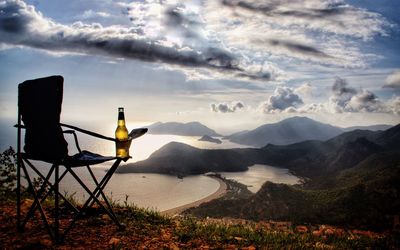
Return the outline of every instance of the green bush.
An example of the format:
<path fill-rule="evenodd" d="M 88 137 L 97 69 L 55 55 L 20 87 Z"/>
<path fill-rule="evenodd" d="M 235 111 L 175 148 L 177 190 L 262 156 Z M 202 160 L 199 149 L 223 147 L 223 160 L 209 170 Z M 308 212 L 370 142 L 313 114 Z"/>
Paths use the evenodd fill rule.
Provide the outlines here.
<path fill-rule="evenodd" d="M 10 148 L 6 150 L 2 153 L 0 153 L 0 193 L 2 198 L 8 198 L 15 194 L 16 182 L 17 178 L 16 174 L 17 158 L 15 150 L 11 147 Z"/>

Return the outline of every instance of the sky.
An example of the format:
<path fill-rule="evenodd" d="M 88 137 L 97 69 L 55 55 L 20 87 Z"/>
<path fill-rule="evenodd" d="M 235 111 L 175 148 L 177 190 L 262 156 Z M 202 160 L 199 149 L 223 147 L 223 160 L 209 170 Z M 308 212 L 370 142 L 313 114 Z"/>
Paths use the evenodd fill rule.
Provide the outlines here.
<path fill-rule="evenodd" d="M 400 6 L 397 0 L 310 0 L 306 1 L 286 0 L 253 1 L 249 0 L 125 1 L 94 0 L 42 1 L 0 0 L 0 119 L 16 119 L 17 105 L 17 85 L 25 80 L 52 75 L 61 75 L 65 78 L 62 121 L 78 125 L 84 123 L 96 126 L 116 121 L 118 107 L 124 107 L 128 125 L 134 126 L 171 121 L 185 122 L 198 121 L 224 134 L 255 128 L 263 124 L 276 122 L 291 116 L 306 116 L 319 121 L 343 127 L 376 124 L 396 124 L 400 122 Z"/>

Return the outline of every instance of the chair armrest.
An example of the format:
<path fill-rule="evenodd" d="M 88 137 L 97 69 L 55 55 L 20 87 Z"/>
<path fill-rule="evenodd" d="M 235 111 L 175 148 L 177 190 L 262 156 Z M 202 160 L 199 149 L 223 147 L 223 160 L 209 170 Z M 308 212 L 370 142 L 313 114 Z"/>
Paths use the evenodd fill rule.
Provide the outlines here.
<path fill-rule="evenodd" d="M 115 138 L 108 137 L 94 132 L 82 129 L 71 125 L 60 123 L 61 126 L 69 128 L 77 131 L 83 133 L 96 137 L 102 139 L 109 140 L 114 142 L 116 141 Z"/>
<path fill-rule="evenodd" d="M 12 127 L 25 129 L 25 125 L 20 124 L 22 125 L 20 125 L 16 124 Z"/>
<path fill-rule="evenodd" d="M 133 129 L 129 134 L 129 140 L 132 140 L 137 138 L 145 134 L 148 130 L 147 128 L 136 128 L 138 129 Z"/>

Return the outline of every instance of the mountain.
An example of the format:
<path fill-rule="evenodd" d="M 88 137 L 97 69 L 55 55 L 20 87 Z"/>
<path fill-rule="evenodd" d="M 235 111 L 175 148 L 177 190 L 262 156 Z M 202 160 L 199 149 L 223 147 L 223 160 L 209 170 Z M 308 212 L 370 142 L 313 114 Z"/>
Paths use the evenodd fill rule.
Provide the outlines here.
<path fill-rule="evenodd" d="M 225 171 L 229 172 L 246 171 L 252 164 L 252 160 L 248 158 L 247 150 L 223 149 L 199 149 L 183 143 L 171 142 L 154 152 L 148 159 L 134 163 L 128 164 L 123 167 L 118 169 L 117 173 L 144 173 L 158 173 L 182 176 L 200 174 L 206 173 L 212 171 Z"/>
<path fill-rule="evenodd" d="M 357 130 L 344 133 L 329 140 L 325 141 L 310 140 L 287 145 L 277 145 L 269 144 L 261 148 L 214 149 L 200 149 L 182 143 L 172 142 L 164 146 L 155 152 L 146 160 L 134 163 L 128 164 L 123 168 L 119 168 L 120 172 L 148 172 L 170 174 L 188 175 L 205 173 L 211 171 L 245 171 L 250 166 L 257 164 L 263 164 L 287 168 L 298 176 L 309 178 L 315 178 L 350 168 L 363 160 L 370 155 L 386 151 L 394 147 L 399 147 L 400 135 L 400 124 L 386 131 L 379 131 Z"/>
<path fill-rule="evenodd" d="M 348 132 L 348 131 L 359 130 L 368 130 L 373 131 L 386 130 L 392 127 L 392 125 L 382 124 L 376 124 L 378 125 L 362 126 L 355 126 L 344 128 L 343 127 L 343 131 Z"/>
<path fill-rule="evenodd" d="M 168 122 L 164 123 L 160 122 L 158 122 L 148 126 L 148 133 L 153 134 L 167 134 L 187 136 L 202 136 L 206 134 L 206 135 L 213 136 L 221 136 L 213 130 L 198 122 L 181 123 L 175 122 Z"/>
<path fill-rule="evenodd" d="M 278 162 L 290 168 L 292 172 L 307 177 L 301 185 L 289 185 L 266 182 L 258 192 L 246 198 L 227 196 L 201 205 L 188 211 L 191 215 L 201 216 L 243 218 L 257 221 L 262 220 L 276 220 L 291 221 L 297 223 L 320 223 L 368 229 L 385 230 L 393 228 L 393 222 L 400 208 L 400 124 L 385 131 L 374 131 L 358 130 L 345 133 L 324 142 L 310 141 L 284 146 L 268 145 L 262 149 L 268 156 L 265 160 Z M 215 212 L 210 208 L 219 208 Z"/>
<path fill-rule="evenodd" d="M 236 133 L 227 137 L 230 141 L 250 146 L 261 147 L 267 145 L 268 143 L 278 145 L 285 145 L 308 140 L 326 140 L 338 135 L 344 131 L 341 128 L 315 121 L 305 117 L 292 117 L 276 123 L 263 125 L 251 131 Z"/>

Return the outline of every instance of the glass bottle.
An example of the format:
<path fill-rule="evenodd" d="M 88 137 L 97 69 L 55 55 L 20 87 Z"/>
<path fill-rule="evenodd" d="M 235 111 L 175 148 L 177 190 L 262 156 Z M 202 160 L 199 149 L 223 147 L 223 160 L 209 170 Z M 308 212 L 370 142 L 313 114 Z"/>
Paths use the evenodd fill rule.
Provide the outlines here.
<path fill-rule="evenodd" d="M 128 131 L 125 124 L 124 109 L 123 107 L 119 107 L 118 110 L 118 125 L 115 132 L 116 144 L 116 156 L 120 158 L 125 158 L 129 157 L 128 132 Z"/>

